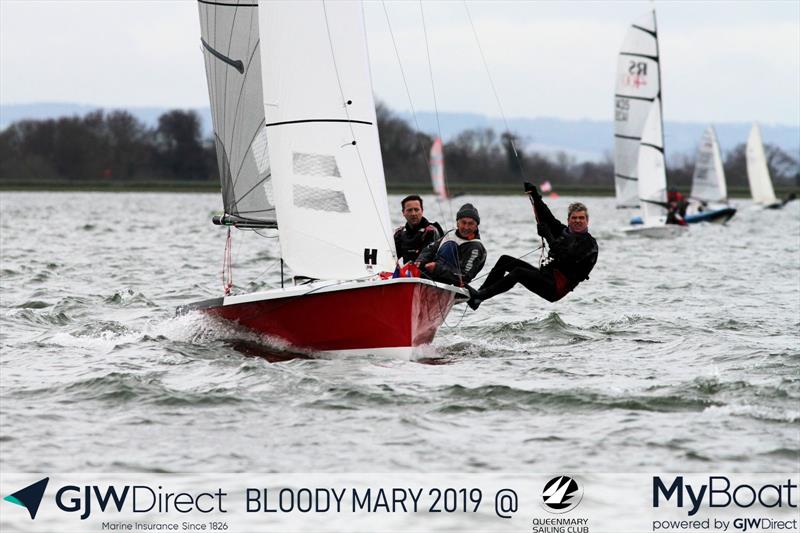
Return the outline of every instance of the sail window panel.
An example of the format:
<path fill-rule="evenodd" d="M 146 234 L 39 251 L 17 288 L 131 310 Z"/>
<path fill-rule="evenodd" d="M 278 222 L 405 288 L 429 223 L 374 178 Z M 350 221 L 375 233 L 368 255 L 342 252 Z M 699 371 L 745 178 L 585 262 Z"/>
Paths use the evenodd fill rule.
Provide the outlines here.
<path fill-rule="evenodd" d="M 270 169 L 266 127 L 262 127 L 250 146 L 250 156 L 252 157 L 259 174 L 268 174 Z"/>
<path fill-rule="evenodd" d="M 321 188 L 302 185 L 293 185 L 293 202 L 296 207 L 311 209 L 321 211 L 344 213 L 349 213 L 350 211 L 344 192 L 342 191 Z"/>
<path fill-rule="evenodd" d="M 616 94 L 631 97 L 651 100 L 659 94 L 660 84 L 658 64 L 654 61 L 643 57 L 620 55 L 618 59 L 616 87 Z"/>
<path fill-rule="evenodd" d="M 295 152 L 293 155 L 293 170 L 296 175 L 329 177 L 342 178 L 337 165 L 335 156 L 329 155 Z"/>

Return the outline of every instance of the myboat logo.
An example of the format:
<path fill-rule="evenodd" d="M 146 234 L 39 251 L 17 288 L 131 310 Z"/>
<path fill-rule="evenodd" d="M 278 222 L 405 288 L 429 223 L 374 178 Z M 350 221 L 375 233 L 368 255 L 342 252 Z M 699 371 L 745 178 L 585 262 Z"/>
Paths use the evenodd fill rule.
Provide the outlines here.
<path fill-rule="evenodd" d="M 562 514 L 570 511 L 577 507 L 581 501 L 583 496 L 583 489 L 576 480 L 570 477 L 561 475 L 553 478 L 546 483 L 542 492 L 542 506 L 546 511 L 556 514 Z"/>
<path fill-rule="evenodd" d="M 23 507 L 27 509 L 32 520 L 35 518 L 42 500 L 46 487 L 49 481 L 49 477 L 46 477 L 24 488 L 19 490 L 8 496 L 4 497 L 4 500 Z"/>

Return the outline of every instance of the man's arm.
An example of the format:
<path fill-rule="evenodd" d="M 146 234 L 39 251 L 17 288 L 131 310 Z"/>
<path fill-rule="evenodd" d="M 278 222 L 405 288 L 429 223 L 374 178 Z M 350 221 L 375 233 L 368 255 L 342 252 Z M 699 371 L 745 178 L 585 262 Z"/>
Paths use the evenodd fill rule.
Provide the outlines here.
<path fill-rule="evenodd" d="M 439 238 L 422 249 L 419 254 L 417 258 L 416 263 L 423 266 L 427 263 L 435 260 L 436 254 L 438 250 L 440 244 L 441 238 Z"/>
<path fill-rule="evenodd" d="M 556 236 L 561 234 L 566 226 L 556 219 L 543 200 L 541 195 L 533 184 L 525 181 L 525 190 L 530 196 L 535 212 L 537 220 L 537 232 L 549 242 Z"/>

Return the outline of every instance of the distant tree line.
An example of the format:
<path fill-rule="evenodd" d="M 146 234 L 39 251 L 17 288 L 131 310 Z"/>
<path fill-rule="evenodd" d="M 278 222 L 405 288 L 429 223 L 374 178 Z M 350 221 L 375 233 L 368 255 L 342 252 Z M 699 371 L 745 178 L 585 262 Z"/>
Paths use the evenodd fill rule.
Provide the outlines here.
<path fill-rule="evenodd" d="M 160 115 L 156 127 L 149 127 L 126 111 L 103 112 L 99 110 L 82 117 L 67 117 L 45 120 L 26 120 L 15 122 L 0 133 L 0 181 L 29 181 L 109 182 L 176 181 L 214 182 L 218 179 L 215 149 L 212 138 L 203 138 L 200 119 L 195 111 L 174 110 Z M 581 162 L 563 152 L 548 156 L 525 148 L 525 141 L 512 132 L 498 134 L 492 129 L 465 130 L 444 146 L 447 178 L 451 184 L 514 185 L 526 179 L 536 183 L 549 180 L 556 189 L 560 186 L 584 186 L 613 189 L 613 161 L 609 153 L 602 162 Z M 377 117 L 386 178 L 389 186 L 412 185 L 429 186 L 428 154 L 433 141 L 432 136 L 417 131 L 382 104 L 377 105 Z M 768 166 L 776 183 L 800 185 L 799 162 L 776 146 L 767 145 Z M 747 186 L 745 145 L 740 144 L 726 154 L 724 164 L 728 185 Z M 668 167 L 669 184 L 684 189 L 689 188 L 694 167 L 694 154 L 671 157 Z"/>
<path fill-rule="evenodd" d="M 0 180 L 37 180 L 100 181 L 122 182 L 140 180 L 209 180 L 216 174 L 215 153 L 210 142 L 202 139 L 200 121 L 196 112 L 175 110 L 161 115 L 155 128 L 150 128 L 126 111 L 95 111 L 83 117 L 67 117 L 45 120 L 25 120 L 14 123 L 0 133 Z"/>

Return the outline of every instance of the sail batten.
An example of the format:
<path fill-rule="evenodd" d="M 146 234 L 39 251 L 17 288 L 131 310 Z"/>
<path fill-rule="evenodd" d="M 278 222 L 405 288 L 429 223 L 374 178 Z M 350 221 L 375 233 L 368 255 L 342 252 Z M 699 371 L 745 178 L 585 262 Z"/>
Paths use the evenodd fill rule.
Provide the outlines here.
<path fill-rule="evenodd" d="M 264 115 L 257 3 L 231 0 L 220 2 L 198 0 L 202 50 L 205 57 L 205 64 L 224 210 L 227 221 L 247 220 L 247 224 L 262 227 L 276 227 L 275 206 L 269 201 L 267 190 L 270 183 L 270 167 L 264 132 Z"/>

